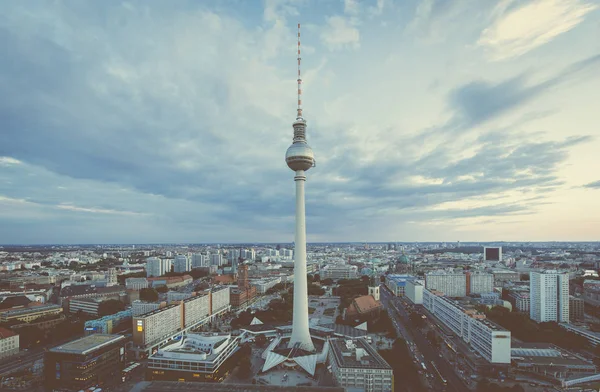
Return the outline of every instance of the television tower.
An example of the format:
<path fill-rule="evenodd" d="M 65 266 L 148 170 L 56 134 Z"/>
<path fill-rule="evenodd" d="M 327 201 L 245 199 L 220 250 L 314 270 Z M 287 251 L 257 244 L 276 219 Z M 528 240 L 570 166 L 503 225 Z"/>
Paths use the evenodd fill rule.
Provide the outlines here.
<path fill-rule="evenodd" d="M 314 351 L 314 345 L 310 336 L 308 317 L 308 304 L 306 254 L 305 200 L 304 186 L 306 179 L 305 172 L 315 165 L 314 155 L 312 150 L 306 142 L 306 122 L 302 115 L 302 105 L 301 96 L 302 90 L 300 44 L 300 24 L 298 24 L 298 90 L 297 115 L 293 127 L 294 131 L 293 138 L 293 143 L 286 151 L 286 162 L 289 168 L 295 172 L 296 196 L 294 267 L 294 300 L 292 333 L 289 344 L 289 348 L 293 348 L 298 344 L 300 348 L 310 352 Z"/>

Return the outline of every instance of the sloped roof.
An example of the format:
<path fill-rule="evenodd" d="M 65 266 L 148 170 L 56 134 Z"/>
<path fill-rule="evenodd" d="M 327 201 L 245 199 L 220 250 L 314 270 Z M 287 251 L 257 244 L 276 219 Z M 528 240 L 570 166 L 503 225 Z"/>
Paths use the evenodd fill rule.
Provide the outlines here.
<path fill-rule="evenodd" d="M 14 297 L 9 297 L 0 303 L 0 309 L 10 309 L 10 308 L 19 306 L 23 307 L 28 305 L 33 301 L 29 300 L 26 296 L 12 296 Z"/>
<path fill-rule="evenodd" d="M 381 302 L 377 301 L 370 295 L 366 295 L 364 296 L 358 297 L 354 299 L 353 304 L 357 312 L 361 314 L 368 313 L 381 307 Z"/>
<path fill-rule="evenodd" d="M 16 333 L 8 329 L 1 327 L 0 328 L 0 339 L 3 339 L 17 335 L 16 334 Z"/>

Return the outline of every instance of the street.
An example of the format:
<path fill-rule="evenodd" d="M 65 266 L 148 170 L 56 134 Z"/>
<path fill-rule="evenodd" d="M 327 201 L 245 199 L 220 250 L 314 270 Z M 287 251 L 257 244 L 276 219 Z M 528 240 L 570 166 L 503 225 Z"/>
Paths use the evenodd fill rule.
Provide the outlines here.
<path fill-rule="evenodd" d="M 417 361 L 424 363 L 427 369 L 426 372 L 433 375 L 434 386 L 434 390 L 439 391 L 451 391 L 462 392 L 469 389 L 456 374 L 451 366 L 444 358 L 440 358 L 439 352 L 435 349 L 421 332 L 413 328 L 407 328 L 410 324 L 409 316 L 407 312 L 404 308 L 400 300 L 384 288 L 381 291 L 381 301 L 388 312 L 397 331 L 406 341 L 410 348 L 414 344 L 421 356 L 415 354 Z M 447 383 L 446 386 L 432 367 L 432 362 Z"/>

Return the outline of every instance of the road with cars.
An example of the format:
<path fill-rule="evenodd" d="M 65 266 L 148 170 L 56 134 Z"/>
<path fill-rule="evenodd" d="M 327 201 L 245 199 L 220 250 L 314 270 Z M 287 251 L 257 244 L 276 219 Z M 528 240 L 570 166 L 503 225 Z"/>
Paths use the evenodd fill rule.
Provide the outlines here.
<path fill-rule="evenodd" d="M 428 380 L 434 384 L 430 387 L 437 391 L 451 391 L 462 392 L 470 390 L 459 377 L 455 373 L 452 366 L 429 341 L 421 331 L 411 327 L 409 316 L 401 300 L 386 289 L 381 289 L 381 299 L 384 306 L 387 310 L 397 331 L 406 341 L 414 357 L 417 362 L 417 366 L 422 369 L 421 362 L 425 365 L 428 375 Z M 439 375 L 432 365 L 433 363 L 439 372 Z"/>

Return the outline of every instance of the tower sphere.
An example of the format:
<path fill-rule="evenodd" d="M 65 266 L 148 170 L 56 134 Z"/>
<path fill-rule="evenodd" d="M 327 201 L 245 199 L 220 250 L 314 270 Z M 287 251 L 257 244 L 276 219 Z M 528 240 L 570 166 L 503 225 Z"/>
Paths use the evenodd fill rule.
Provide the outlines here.
<path fill-rule="evenodd" d="M 305 171 L 309 169 L 314 166 L 314 154 L 310 146 L 304 142 L 295 142 L 287 149 L 286 156 L 286 162 L 289 168 L 294 171 L 303 170 Z"/>

